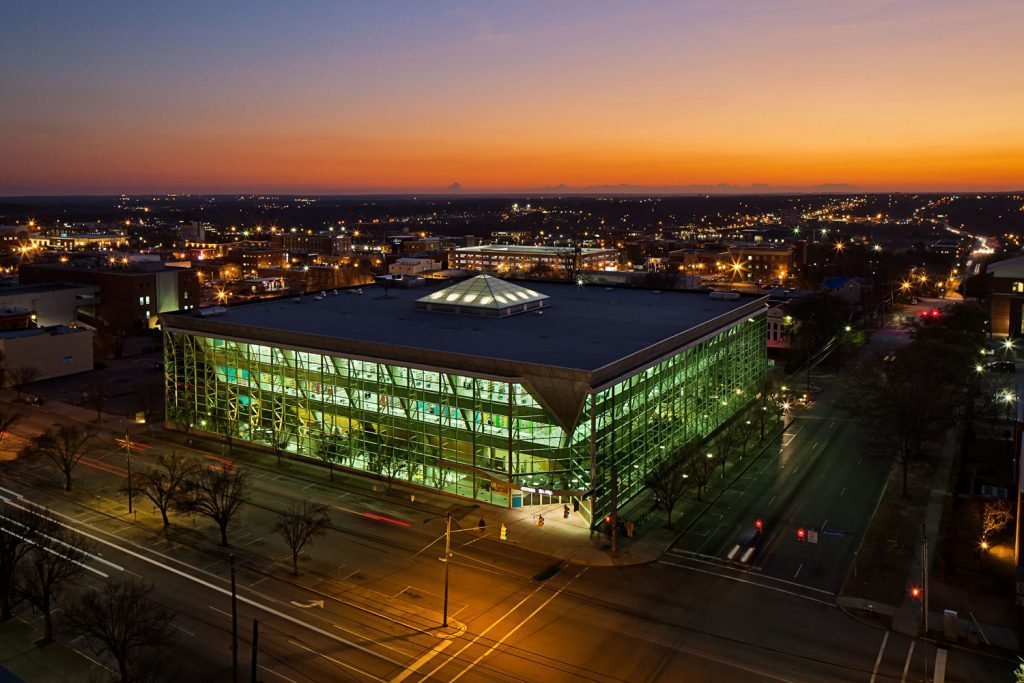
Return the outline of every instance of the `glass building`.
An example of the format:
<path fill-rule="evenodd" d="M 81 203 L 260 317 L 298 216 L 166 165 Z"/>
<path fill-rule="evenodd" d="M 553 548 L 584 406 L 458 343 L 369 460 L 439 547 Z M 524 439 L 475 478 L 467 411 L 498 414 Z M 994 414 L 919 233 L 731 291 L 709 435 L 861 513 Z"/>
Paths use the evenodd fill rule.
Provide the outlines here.
<path fill-rule="evenodd" d="M 642 490 L 644 475 L 694 440 L 702 440 L 750 401 L 753 388 L 766 369 L 764 299 L 712 300 L 706 294 L 544 284 L 525 287 L 481 275 L 446 289 L 427 293 L 393 290 L 385 297 L 373 288 L 318 296 L 164 315 L 168 423 L 300 455 L 389 480 L 402 481 L 505 507 L 576 502 L 587 518 L 600 520 L 610 509 L 613 465 L 621 504 Z"/>

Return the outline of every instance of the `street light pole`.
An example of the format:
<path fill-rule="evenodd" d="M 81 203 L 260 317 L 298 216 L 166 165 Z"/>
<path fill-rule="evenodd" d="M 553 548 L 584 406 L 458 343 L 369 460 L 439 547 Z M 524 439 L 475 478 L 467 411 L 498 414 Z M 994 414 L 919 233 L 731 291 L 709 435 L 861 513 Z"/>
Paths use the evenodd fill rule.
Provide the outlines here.
<path fill-rule="evenodd" d="M 445 548 L 443 562 L 445 563 L 444 578 L 443 618 L 442 627 L 448 627 L 448 607 L 449 585 L 449 567 L 450 551 L 451 529 L 452 514 L 449 510 L 446 515 Z"/>
<path fill-rule="evenodd" d="M 131 444 L 127 427 L 125 429 L 125 444 L 127 459 L 127 470 L 128 484 L 127 488 L 128 498 L 128 510 L 129 514 L 133 514 L 133 483 L 131 467 Z"/>

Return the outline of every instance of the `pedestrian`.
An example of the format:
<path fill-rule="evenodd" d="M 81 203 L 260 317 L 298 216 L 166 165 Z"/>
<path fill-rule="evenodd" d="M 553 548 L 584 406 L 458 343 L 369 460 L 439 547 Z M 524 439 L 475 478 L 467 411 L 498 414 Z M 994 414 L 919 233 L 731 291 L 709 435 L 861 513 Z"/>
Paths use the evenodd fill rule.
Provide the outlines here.
<path fill-rule="evenodd" d="M 626 525 L 626 534 L 628 538 L 633 538 L 635 529 L 635 523 L 631 521 L 627 521 L 625 527 Z"/>
<path fill-rule="evenodd" d="M 539 528 L 543 528 L 544 524 L 544 519 L 543 515 L 538 515 L 538 518 L 537 525 Z"/>
<path fill-rule="evenodd" d="M 569 519 L 570 514 L 570 510 L 568 505 L 566 503 L 563 507 L 563 519 Z"/>
<path fill-rule="evenodd" d="M 486 523 L 484 519 L 480 517 L 478 524 L 478 530 L 481 534 L 485 533 L 486 527 Z"/>

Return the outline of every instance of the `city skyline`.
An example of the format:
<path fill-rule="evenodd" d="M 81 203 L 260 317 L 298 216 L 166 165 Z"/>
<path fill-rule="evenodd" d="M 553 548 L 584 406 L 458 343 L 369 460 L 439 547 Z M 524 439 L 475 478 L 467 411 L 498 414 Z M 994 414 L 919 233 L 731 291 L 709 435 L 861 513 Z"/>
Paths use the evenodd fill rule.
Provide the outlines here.
<path fill-rule="evenodd" d="M 295 13 L 268 3 L 201 5 L 188 2 L 166 5 L 39 3 L 10 9 L 0 85 L 8 104 L 0 118 L 0 195 L 178 192 L 441 193 L 478 194 L 528 192 L 641 193 L 816 191 L 1008 191 L 1024 187 L 1024 155 L 1013 133 L 1021 112 L 1020 77 L 1009 68 L 1023 56 L 1015 38 L 1024 10 L 1010 3 L 860 3 L 855 6 L 796 3 L 646 3 L 624 7 L 572 4 L 523 6 L 445 4 L 428 8 L 398 3 L 345 7 L 316 2 Z"/>

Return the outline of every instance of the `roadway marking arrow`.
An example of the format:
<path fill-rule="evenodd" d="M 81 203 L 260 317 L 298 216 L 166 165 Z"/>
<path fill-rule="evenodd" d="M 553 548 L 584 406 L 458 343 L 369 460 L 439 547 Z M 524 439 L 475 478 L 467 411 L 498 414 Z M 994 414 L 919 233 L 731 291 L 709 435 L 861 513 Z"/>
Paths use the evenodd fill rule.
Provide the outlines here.
<path fill-rule="evenodd" d="M 306 609 L 314 607 L 324 608 L 324 600 L 313 600 L 305 604 L 295 601 L 291 601 L 292 605 L 302 609 Z"/>

